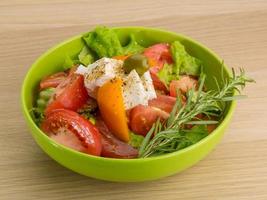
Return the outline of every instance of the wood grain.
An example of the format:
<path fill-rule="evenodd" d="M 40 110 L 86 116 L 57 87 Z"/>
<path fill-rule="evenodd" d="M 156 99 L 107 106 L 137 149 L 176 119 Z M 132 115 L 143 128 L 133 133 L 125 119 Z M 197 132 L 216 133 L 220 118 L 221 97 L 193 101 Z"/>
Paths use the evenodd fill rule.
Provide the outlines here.
<path fill-rule="evenodd" d="M 0 58 L 1 62 L 0 71 L 0 125 L 1 129 L 0 140 L 0 199 L 109 199 L 113 200 L 122 199 L 206 199 L 231 199 L 267 199 L 267 94 L 267 0 L 237 0 L 215 1 L 211 0 L 167 1 L 137 0 L 133 1 L 123 0 L 110 1 L 106 0 L 85 1 L 59 0 L 50 1 L 40 0 L 0 0 Z M 249 98 L 239 102 L 232 122 L 221 144 L 205 159 L 190 169 L 182 173 L 160 180 L 151 182 L 123 184 L 99 181 L 78 175 L 62 167 L 53 161 L 40 150 L 31 137 L 22 116 L 20 108 L 20 94 L 21 84 L 27 71 L 36 58 L 46 50 L 61 41 L 81 32 L 85 32 L 97 24 L 104 24 L 110 26 L 116 26 L 137 25 L 163 28 L 188 35 L 200 41 L 218 53 L 229 66 L 242 67 L 258 82 L 248 86 L 245 91 Z"/>

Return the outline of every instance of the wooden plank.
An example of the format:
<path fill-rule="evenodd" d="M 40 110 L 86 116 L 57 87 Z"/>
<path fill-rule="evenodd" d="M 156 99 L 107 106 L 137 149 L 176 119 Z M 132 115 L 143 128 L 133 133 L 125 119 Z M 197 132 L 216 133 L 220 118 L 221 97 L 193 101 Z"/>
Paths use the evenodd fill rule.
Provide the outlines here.
<path fill-rule="evenodd" d="M 22 1 L 14 0 L 1 0 L 0 5 L 0 58 L 1 62 L 0 73 L 0 109 L 0 125 L 1 129 L 0 140 L 0 199 L 64 199 L 93 199 L 169 199 L 267 199 L 267 128 L 266 124 L 267 104 L 267 66 L 267 1 L 261 0 L 214 1 L 210 0 L 192 1 L 152 1 L 114 1 L 100 0 L 96 1 L 70 0 L 41 1 L 27 0 Z M 103 24 L 111 26 L 118 26 L 137 25 L 163 28 L 188 35 L 205 44 L 219 54 L 229 66 L 242 67 L 258 82 L 248 86 L 245 91 L 249 98 L 239 102 L 232 122 L 221 144 L 205 159 L 195 166 L 182 173 L 157 181 L 142 183 L 113 183 L 94 180 L 74 173 L 62 167 L 53 161 L 40 150 L 31 137 L 22 116 L 19 102 L 20 86 L 27 71 L 36 58 L 50 47 L 72 36 L 88 30 L 98 24 Z"/>

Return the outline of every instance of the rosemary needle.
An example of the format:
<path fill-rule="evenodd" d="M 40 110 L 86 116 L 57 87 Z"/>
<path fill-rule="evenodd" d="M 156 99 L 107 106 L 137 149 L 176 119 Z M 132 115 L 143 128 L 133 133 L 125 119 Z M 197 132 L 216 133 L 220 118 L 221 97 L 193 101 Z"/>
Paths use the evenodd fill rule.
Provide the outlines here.
<path fill-rule="evenodd" d="M 205 81 L 205 76 L 203 73 L 200 77 L 200 82 L 198 90 L 196 91 L 192 89 L 187 92 L 187 101 L 185 105 L 182 105 L 179 95 L 168 119 L 162 124 L 159 119 L 156 121 L 146 136 L 141 145 L 139 152 L 139 157 L 146 157 L 164 154 L 165 153 L 170 153 L 181 149 L 184 145 L 186 143 L 190 144 L 185 132 L 189 131 L 184 129 L 185 124 L 198 125 L 216 124 L 219 121 L 211 120 L 201 120 L 195 116 L 201 114 L 205 114 L 209 118 L 213 116 L 221 117 L 225 108 L 225 102 L 240 99 L 246 97 L 243 95 L 233 95 L 234 89 L 240 93 L 240 89 L 244 88 L 247 82 L 254 82 L 254 80 L 246 77 L 244 69 L 240 69 L 239 75 L 236 75 L 236 71 L 232 70 L 232 77 L 228 79 L 223 78 L 223 85 L 220 89 L 217 79 L 215 77 L 215 82 L 217 86 L 217 91 L 212 90 L 205 92 L 203 89 Z M 154 136 L 151 140 L 152 134 Z"/>

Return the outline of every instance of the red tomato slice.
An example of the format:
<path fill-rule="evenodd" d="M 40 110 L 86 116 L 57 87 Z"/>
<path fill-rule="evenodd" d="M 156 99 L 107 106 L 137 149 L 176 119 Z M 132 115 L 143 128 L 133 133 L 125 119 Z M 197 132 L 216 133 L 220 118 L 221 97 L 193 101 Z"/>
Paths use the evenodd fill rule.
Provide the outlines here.
<path fill-rule="evenodd" d="M 56 109 L 63 108 L 71 110 L 76 111 L 80 108 L 85 104 L 89 97 L 87 93 L 85 86 L 84 88 L 83 75 L 73 74 L 70 76 L 64 81 L 60 84 L 58 86 L 56 89 L 56 93 L 54 99 L 47 107 L 45 112 L 46 114 Z"/>
<path fill-rule="evenodd" d="M 149 69 L 150 73 L 153 83 L 155 89 L 160 90 L 165 92 L 163 93 L 168 93 L 168 90 L 164 83 L 158 78 L 157 73 L 158 72 L 158 68 L 154 67 L 153 67 Z"/>
<path fill-rule="evenodd" d="M 88 121 L 75 112 L 73 111 L 62 109 L 57 109 L 59 110 L 54 110 L 49 113 L 41 125 L 41 129 L 52 138 L 56 140 L 57 142 L 79 151 L 81 151 L 93 155 L 99 156 L 101 152 L 101 136 L 97 128 Z"/>
<path fill-rule="evenodd" d="M 179 80 L 175 80 L 171 81 L 170 86 L 170 96 L 176 97 L 177 96 L 176 91 L 179 90 L 180 90 L 182 94 L 184 94 L 189 90 L 193 88 L 197 88 L 198 84 L 198 82 L 196 78 L 190 76 L 184 75 L 185 76 L 181 76 Z"/>
<path fill-rule="evenodd" d="M 41 90 L 51 87 L 55 88 L 56 87 L 63 81 L 67 78 L 67 73 L 63 72 L 60 72 L 56 73 L 47 77 L 45 77 L 45 78 L 41 80 L 40 84 L 40 88 Z"/>
<path fill-rule="evenodd" d="M 164 63 L 172 63 L 172 57 L 170 52 L 170 48 L 169 44 L 164 43 L 160 43 L 149 47 L 150 48 L 145 49 L 144 54 L 148 59 L 151 68 L 150 69 L 151 78 L 152 78 L 155 89 L 162 90 L 166 92 L 168 92 L 168 90 L 165 85 L 165 84 L 161 82 L 157 75 L 158 71 L 163 67 Z"/>
<path fill-rule="evenodd" d="M 96 126 L 100 132 L 102 136 L 102 149 L 101 156 L 105 157 L 118 158 L 133 158 L 137 157 L 138 153 L 137 149 L 134 148 L 126 143 L 123 142 L 116 138 L 109 130 L 102 119 L 98 117 L 96 122 Z"/>
<path fill-rule="evenodd" d="M 152 67 L 156 67 L 159 69 L 161 69 L 162 68 L 164 63 L 166 62 L 168 63 L 172 63 L 172 57 L 170 52 L 170 48 L 169 44 L 165 43 L 160 43 L 151 46 L 144 50 L 144 54 L 151 62 L 149 63 L 154 63 Z"/>
<path fill-rule="evenodd" d="M 145 136 L 151 128 L 152 126 L 157 120 L 159 118 L 163 121 L 167 119 L 169 117 L 169 113 L 166 112 L 158 108 L 149 106 L 137 105 L 139 106 L 134 107 L 130 112 L 130 127 L 133 132 L 137 134 L 139 134 Z"/>
<path fill-rule="evenodd" d="M 165 95 L 158 95 L 157 98 L 155 98 L 151 100 L 149 100 L 148 105 L 154 107 L 158 108 L 168 113 L 170 113 L 171 112 L 174 105 L 175 105 L 176 99 L 177 98 Z"/>

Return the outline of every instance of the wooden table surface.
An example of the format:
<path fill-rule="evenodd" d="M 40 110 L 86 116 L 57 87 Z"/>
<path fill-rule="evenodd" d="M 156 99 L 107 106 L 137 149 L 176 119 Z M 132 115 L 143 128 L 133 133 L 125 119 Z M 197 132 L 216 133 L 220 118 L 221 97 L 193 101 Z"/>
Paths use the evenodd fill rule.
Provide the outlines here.
<path fill-rule="evenodd" d="M 0 111 L 0 160 L 0 199 L 92 199 L 164 199 L 213 199 L 267 199 L 267 63 L 267 0 L 227 0 L 223 1 L 205 0 L 191 1 L 119 0 L 112 1 L 104 0 L 87 1 L 83 0 L 56 0 L 52 1 L 40 0 L 0 0 L 0 7 Z M 142 183 L 114 183 L 95 180 L 77 174 L 64 168 L 52 160 L 36 145 L 27 128 L 20 109 L 20 90 L 23 79 L 27 71 L 36 58 L 50 47 L 65 39 L 90 29 L 99 24 L 111 26 L 123 26 L 134 25 L 158 27 L 185 34 L 202 42 L 220 55 L 229 66 L 238 67 L 244 67 L 248 74 L 258 82 L 250 85 L 244 91 L 250 98 L 239 101 L 233 120 L 223 140 L 210 155 L 193 167 L 179 174 L 161 180 Z"/>

